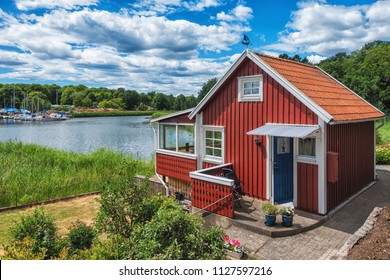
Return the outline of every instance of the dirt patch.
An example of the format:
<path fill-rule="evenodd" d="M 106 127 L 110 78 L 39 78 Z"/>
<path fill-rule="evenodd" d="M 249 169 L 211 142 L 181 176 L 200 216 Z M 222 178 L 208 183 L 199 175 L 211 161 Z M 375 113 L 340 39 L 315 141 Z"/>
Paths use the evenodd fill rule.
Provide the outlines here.
<path fill-rule="evenodd" d="M 382 209 L 378 216 L 378 219 L 375 223 L 372 229 L 368 232 L 366 236 L 358 241 L 352 248 L 349 252 L 347 259 L 352 260 L 390 260 L 390 205 Z"/>

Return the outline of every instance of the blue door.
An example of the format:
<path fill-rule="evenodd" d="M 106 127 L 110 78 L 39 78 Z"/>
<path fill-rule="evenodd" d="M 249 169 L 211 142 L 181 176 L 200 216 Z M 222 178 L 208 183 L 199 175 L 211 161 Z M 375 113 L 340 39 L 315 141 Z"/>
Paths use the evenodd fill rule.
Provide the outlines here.
<path fill-rule="evenodd" d="M 293 138 L 281 137 L 274 137 L 274 164 L 273 168 L 274 172 L 274 202 L 279 204 L 293 201 Z"/>

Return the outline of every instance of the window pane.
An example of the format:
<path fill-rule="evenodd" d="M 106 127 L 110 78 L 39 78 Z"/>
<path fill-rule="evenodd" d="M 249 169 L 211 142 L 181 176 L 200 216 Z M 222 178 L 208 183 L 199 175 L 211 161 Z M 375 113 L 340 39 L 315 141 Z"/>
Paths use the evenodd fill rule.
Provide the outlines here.
<path fill-rule="evenodd" d="M 212 157 L 213 153 L 213 149 L 211 148 L 206 148 L 206 155 L 211 155 Z"/>
<path fill-rule="evenodd" d="M 310 156 L 314 157 L 316 155 L 315 150 L 315 138 L 307 138 L 305 139 L 299 139 L 299 155 L 308 156 Z"/>
<path fill-rule="evenodd" d="M 222 150 L 216 149 L 214 149 L 214 156 L 221 157 L 222 157 Z"/>
<path fill-rule="evenodd" d="M 252 88 L 259 88 L 259 82 L 257 81 L 252 83 Z"/>
<path fill-rule="evenodd" d="M 176 151 L 176 126 L 174 125 L 160 125 L 160 148 L 163 149 L 173 150 Z"/>
<path fill-rule="evenodd" d="M 213 147 L 213 140 L 211 139 L 206 139 L 206 146 L 209 147 Z"/>
<path fill-rule="evenodd" d="M 248 95 L 252 94 L 252 90 L 250 89 L 244 89 L 244 95 Z"/>
<path fill-rule="evenodd" d="M 260 90 L 259 92 L 259 88 L 255 88 L 252 90 L 252 94 L 259 94 Z"/>
<path fill-rule="evenodd" d="M 250 89 L 252 87 L 252 83 L 250 82 L 244 82 L 244 89 Z"/>
<path fill-rule="evenodd" d="M 214 140 L 214 147 L 217 148 L 222 148 L 221 141 L 219 140 Z"/>
<path fill-rule="evenodd" d="M 178 125 L 178 132 L 179 144 L 178 151 L 181 152 L 194 154 L 194 146 L 195 142 L 194 131 L 194 126 L 192 125 Z"/>
<path fill-rule="evenodd" d="M 222 132 L 218 131 L 215 131 L 214 134 L 214 138 L 217 139 L 222 139 Z"/>
<path fill-rule="evenodd" d="M 206 138 L 213 138 L 213 131 L 206 131 Z"/>

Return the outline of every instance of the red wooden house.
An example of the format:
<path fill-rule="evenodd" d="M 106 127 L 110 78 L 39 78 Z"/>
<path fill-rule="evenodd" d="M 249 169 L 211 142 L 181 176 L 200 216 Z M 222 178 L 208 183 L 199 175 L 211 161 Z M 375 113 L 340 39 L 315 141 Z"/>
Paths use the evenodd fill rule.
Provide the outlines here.
<path fill-rule="evenodd" d="M 384 114 L 339 82 L 317 67 L 269 56 L 246 50 L 195 108 L 153 120 L 156 142 L 156 172 L 168 188 L 186 188 L 191 191 L 187 194 L 193 206 L 230 217 L 234 216 L 234 205 L 232 191 L 233 181 L 222 176 L 222 167 L 231 167 L 242 182 L 245 195 L 261 200 L 268 200 L 280 204 L 290 202 L 298 209 L 319 214 L 327 213 L 370 184 L 375 180 L 375 121 L 384 118 Z"/>

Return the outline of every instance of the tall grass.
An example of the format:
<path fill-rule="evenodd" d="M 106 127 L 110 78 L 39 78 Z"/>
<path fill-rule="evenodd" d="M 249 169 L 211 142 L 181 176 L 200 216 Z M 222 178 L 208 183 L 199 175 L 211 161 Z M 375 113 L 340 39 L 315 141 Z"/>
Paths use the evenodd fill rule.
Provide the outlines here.
<path fill-rule="evenodd" d="M 33 144 L 25 144 L 13 142 L 0 142 L 0 207 L 19 205 L 89 192 L 100 191 L 105 187 L 116 184 L 120 184 L 137 174 L 146 175 L 150 175 L 153 170 L 153 163 L 134 158 L 129 155 L 104 149 L 99 150 L 90 154 L 83 154 L 61 151 L 43 147 Z"/>

